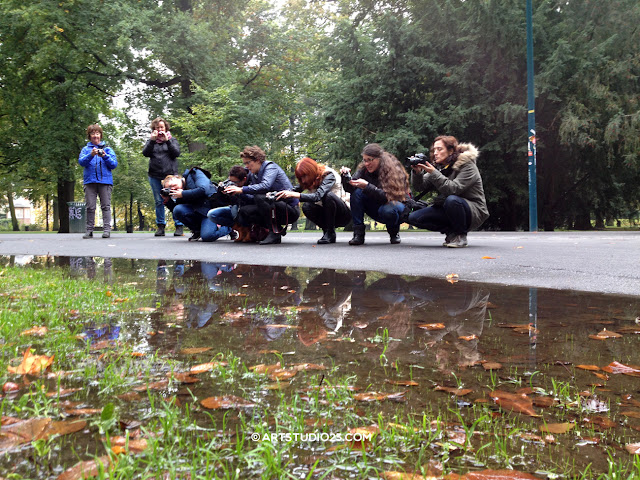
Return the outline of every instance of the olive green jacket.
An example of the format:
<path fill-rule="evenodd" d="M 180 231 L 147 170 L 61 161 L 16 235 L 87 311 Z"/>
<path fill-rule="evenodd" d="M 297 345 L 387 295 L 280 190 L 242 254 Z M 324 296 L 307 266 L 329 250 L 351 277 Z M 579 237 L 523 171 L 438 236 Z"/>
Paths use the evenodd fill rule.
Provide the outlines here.
<path fill-rule="evenodd" d="M 436 190 L 439 194 L 433 201 L 433 206 L 441 206 L 448 195 L 455 195 L 465 199 L 471 209 L 471 221 L 470 230 L 476 230 L 489 216 L 481 176 L 476 164 L 479 154 L 479 150 L 471 144 L 460 144 L 459 148 L 462 152 L 451 167 L 453 171 L 448 177 L 437 170 L 432 173 L 416 173 L 412 170 L 411 179 L 412 187 L 417 191 L 423 191 Z"/>

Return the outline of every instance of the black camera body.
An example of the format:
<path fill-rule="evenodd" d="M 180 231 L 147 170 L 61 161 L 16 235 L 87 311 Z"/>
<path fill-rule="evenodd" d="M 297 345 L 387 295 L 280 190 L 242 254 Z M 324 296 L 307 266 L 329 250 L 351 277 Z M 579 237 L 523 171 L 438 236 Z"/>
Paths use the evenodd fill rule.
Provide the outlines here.
<path fill-rule="evenodd" d="M 103 157 L 105 154 L 105 150 L 103 149 L 98 149 L 97 148 L 96 153 L 98 156 Z"/>
<path fill-rule="evenodd" d="M 416 166 L 419 164 L 424 164 L 428 161 L 428 157 L 424 154 L 422 153 L 418 153 L 413 156 L 409 157 L 405 160 L 405 165 L 411 167 Z"/>
<path fill-rule="evenodd" d="M 165 196 L 170 196 L 171 189 L 167 188 L 162 188 L 161 190 L 161 194 Z"/>
<path fill-rule="evenodd" d="M 266 198 L 269 200 L 274 201 L 276 200 L 277 194 L 279 192 L 267 192 L 266 194 Z"/>
<path fill-rule="evenodd" d="M 219 181 L 218 188 L 219 190 L 223 191 L 228 187 L 232 186 L 236 186 L 236 185 L 232 180 L 228 179 L 225 180 L 220 182 Z"/>
<path fill-rule="evenodd" d="M 346 172 L 342 174 L 342 176 L 343 182 L 347 183 L 351 181 L 352 180 L 352 176 L 350 172 Z"/>

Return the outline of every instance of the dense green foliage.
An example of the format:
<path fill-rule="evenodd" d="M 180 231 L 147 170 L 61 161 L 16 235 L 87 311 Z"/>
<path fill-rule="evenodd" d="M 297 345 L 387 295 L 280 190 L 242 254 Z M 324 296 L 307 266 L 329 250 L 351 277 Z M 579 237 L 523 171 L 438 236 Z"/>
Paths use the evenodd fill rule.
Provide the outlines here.
<path fill-rule="evenodd" d="M 450 134 L 481 147 L 480 163 L 491 214 L 486 229 L 527 229 L 525 4 L 514 0 L 370 0 L 323 2 L 291 0 L 277 8 L 259 0 L 194 0 L 89 2 L 85 0 L 31 1 L 5 0 L 0 7 L 0 167 L 36 199 L 55 194 L 64 202 L 72 199 L 74 184 L 81 174 L 76 161 L 86 125 L 98 121 L 112 124 L 110 142 L 125 163 L 116 174 L 115 204 L 135 204 L 149 211 L 151 196 L 145 182 L 146 160 L 139 154 L 149 121 L 134 114 L 141 109 L 151 118 L 161 114 L 172 120 L 174 134 L 183 144 L 182 166 L 202 165 L 221 178 L 238 159 L 237 154 L 247 143 L 260 145 L 290 172 L 296 160 L 305 154 L 334 165 L 355 165 L 364 143 L 378 141 L 400 158 L 428 148 L 436 134 Z M 607 219 L 637 217 L 640 204 L 640 107 L 638 103 L 640 64 L 640 5 L 633 0 L 567 2 L 556 0 L 534 1 L 535 60 L 537 104 L 539 214 L 543 228 L 603 226 Z"/>

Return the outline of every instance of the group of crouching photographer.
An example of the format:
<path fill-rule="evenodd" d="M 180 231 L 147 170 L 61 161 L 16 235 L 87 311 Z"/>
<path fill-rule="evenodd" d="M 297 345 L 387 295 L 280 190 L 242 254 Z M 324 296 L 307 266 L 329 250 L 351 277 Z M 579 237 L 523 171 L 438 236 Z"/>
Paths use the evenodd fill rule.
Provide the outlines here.
<path fill-rule="evenodd" d="M 174 218 L 188 227 L 193 232 L 189 239 L 210 242 L 229 234 L 237 242 L 257 242 L 262 245 L 280 243 L 288 225 L 298 221 L 300 203 L 306 217 L 320 227 L 324 233 L 317 244 L 336 243 L 336 228 L 353 223 L 353 236 L 349 245 L 362 245 L 365 241 L 364 215 L 369 215 L 373 220 L 386 226 L 392 244 L 400 243 L 399 229 L 402 223 L 441 232 L 445 235 L 444 247 L 467 247 L 467 232 L 478 227 L 489 217 L 480 174 L 475 162 L 480 152 L 471 144 L 459 144 L 454 137 L 440 136 L 434 142 L 429 156 L 418 155 L 407 160 L 414 188 L 424 193 L 433 190 L 438 194 L 430 205 L 412 198 L 408 175 L 402 163 L 377 144 L 369 144 L 362 150 L 362 161 L 352 176 L 350 168 L 342 167 L 340 173 L 307 157 L 297 163 L 294 173 L 300 185 L 295 188 L 281 167 L 266 159 L 265 153 L 257 146 L 245 147 L 240 156 L 243 163 L 232 168 L 227 180 L 217 185 L 211 182 L 209 173 L 197 167 L 189 169 L 182 175 L 169 175 L 163 181 L 162 196 L 165 204 L 173 213 Z"/>

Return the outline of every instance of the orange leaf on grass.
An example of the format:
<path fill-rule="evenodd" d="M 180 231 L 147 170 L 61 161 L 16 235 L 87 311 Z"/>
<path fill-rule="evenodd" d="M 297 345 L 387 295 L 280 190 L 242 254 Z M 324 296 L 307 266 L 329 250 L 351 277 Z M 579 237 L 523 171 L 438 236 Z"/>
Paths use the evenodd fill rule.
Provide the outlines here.
<path fill-rule="evenodd" d="M 25 375 L 29 374 L 34 375 L 39 375 L 50 366 L 53 362 L 55 355 L 50 357 L 43 355 L 31 355 L 31 348 L 28 348 L 25 352 L 21 364 L 17 367 L 8 366 L 8 372 L 14 374 Z"/>
<path fill-rule="evenodd" d="M 482 365 L 485 370 L 498 370 L 502 368 L 502 364 L 501 364 L 497 362 L 493 362 L 487 361 L 488 362 L 484 362 Z"/>
<path fill-rule="evenodd" d="M 440 330 L 446 328 L 444 324 L 440 323 L 430 323 L 426 324 L 422 324 L 418 325 L 418 327 L 429 331 L 436 330 Z"/>
<path fill-rule="evenodd" d="M 36 326 L 32 328 L 24 331 L 19 335 L 23 336 L 44 336 L 48 331 L 47 327 L 43 326 Z"/>
<path fill-rule="evenodd" d="M 487 256 L 483 256 L 482 259 L 496 259 L 496 257 Z"/>
<path fill-rule="evenodd" d="M 525 395 L 520 395 L 498 390 L 490 392 L 490 396 L 502 410 L 513 411 L 517 413 L 520 413 L 534 417 L 539 417 L 539 414 L 536 413 L 534 409 L 532 400 Z"/>
<path fill-rule="evenodd" d="M 210 362 L 201 364 L 191 367 L 189 372 L 193 374 L 197 374 L 206 372 L 211 371 L 216 368 L 220 366 L 226 366 L 228 362 Z"/>
<path fill-rule="evenodd" d="M 417 382 L 410 380 L 392 380 L 386 379 L 385 382 L 393 385 L 404 386 L 419 386 L 418 382 Z"/>
<path fill-rule="evenodd" d="M 190 348 L 187 348 L 183 349 L 178 353 L 183 354 L 196 354 L 203 353 L 207 351 L 211 350 L 212 347 L 194 347 Z"/>
<path fill-rule="evenodd" d="M 443 391 L 452 394 L 456 396 L 464 396 L 472 392 L 472 389 L 466 389 L 450 387 L 441 386 L 437 385 L 435 388 L 436 391 Z"/>
<path fill-rule="evenodd" d="M 615 361 L 602 368 L 603 371 L 613 374 L 622 374 L 632 376 L 640 376 L 640 367 L 636 366 L 622 364 L 616 361 Z"/>
<path fill-rule="evenodd" d="M 470 341 L 480 338 L 476 335 L 474 334 L 466 336 L 459 336 L 458 339 L 466 341 Z"/>
<path fill-rule="evenodd" d="M 576 426 L 574 423 L 551 423 L 540 426 L 540 430 L 545 433 L 560 434 L 568 433 L 572 429 Z"/>
<path fill-rule="evenodd" d="M 215 396 L 204 399 L 200 402 L 202 406 L 208 409 L 225 409 L 245 407 L 254 407 L 256 403 L 252 403 L 240 397 L 232 395 L 227 395 L 225 396 Z"/>
<path fill-rule="evenodd" d="M 540 480 L 540 477 L 528 473 L 504 469 L 506 470 L 486 470 L 475 472 L 470 472 L 460 477 L 460 480 Z M 450 478 L 448 476 L 444 478 Z"/>
<path fill-rule="evenodd" d="M 636 443 L 632 444 L 627 444 L 625 447 L 625 448 L 629 453 L 637 455 L 640 455 L 640 443 Z"/>
<path fill-rule="evenodd" d="M 99 474 L 100 466 L 106 471 L 110 471 L 110 456 L 106 455 L 94 460 L 84 461 L 78 463 L 58 476 L 56 480 L 76 480 L 85 479 L 91 477 L 95 477 Z"/>
<path fill-rule="evenodd" d="M 408 391 L 402 391 L 404 392 L 389 393 L 371 392 L 367 392 L 355 394 L 353 398 L 358 401 L 363 401 L 367 402 L 376 401 L 383 401 L 388 399 L 393 400 L 404 400 L 405 395 Z"/>
<path fill-rule="evenodd" d="M 126 448 L 128 447 L 130 453 L 138 453 L 143 451 L 148 448 L 147 439 L 133 439 L 122 436 L 114 436 L 109 438 L 112 446 L 116 446 Z"/>

